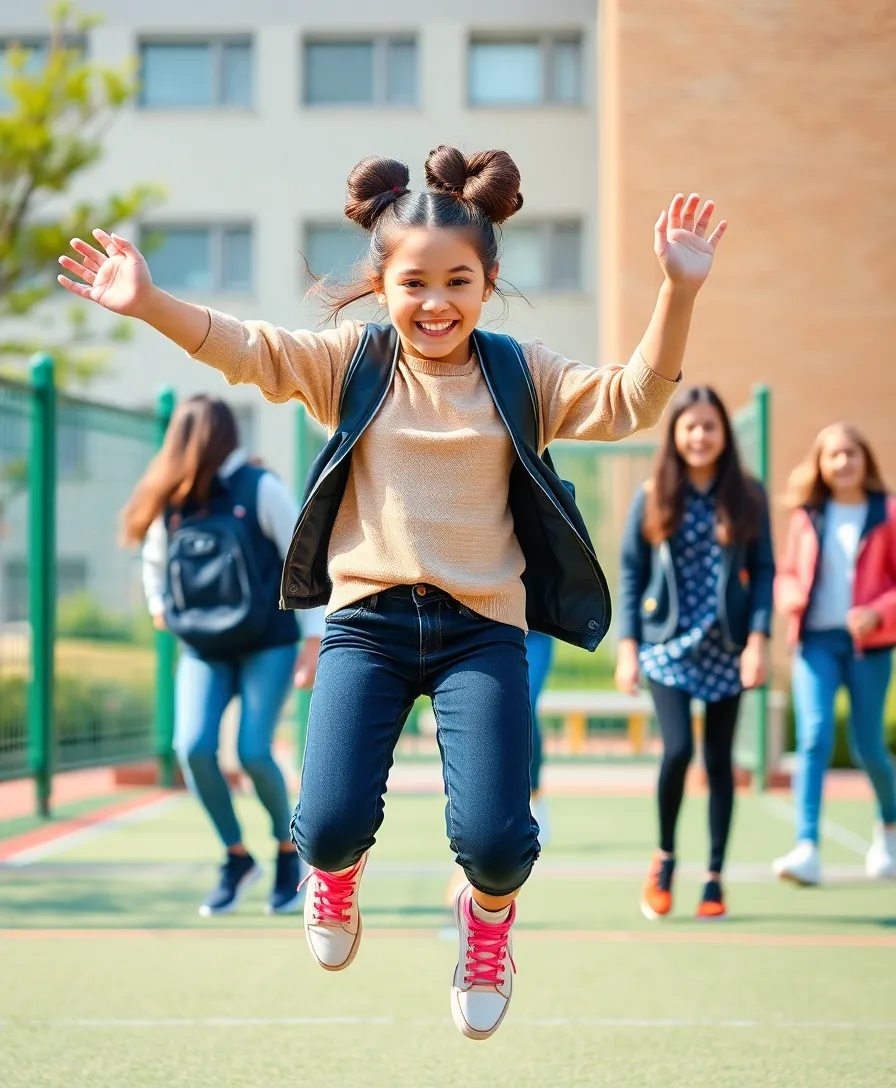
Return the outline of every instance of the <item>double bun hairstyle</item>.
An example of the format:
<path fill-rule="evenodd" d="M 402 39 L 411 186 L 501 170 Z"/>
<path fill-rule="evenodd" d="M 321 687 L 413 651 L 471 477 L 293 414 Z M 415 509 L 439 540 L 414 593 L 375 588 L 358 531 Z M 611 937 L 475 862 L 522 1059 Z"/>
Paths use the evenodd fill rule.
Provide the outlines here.
<path fill-rule="evenodd" d="M 499 150 L 479 151 L 468 158 L 456 148 L 441 145 L 431 151 L 423 169 L 427 188 L 411 192 L 409 166 L 398 160 L 375 156 L 363 159 L 352 169 L 347 182 L 346 217 L 372 235 L 366 259 L 356 281 L 346 284 L 318 281 L 317 292 L 324 295 L 329 315 L 335 318 L 348 306 L 375 293 L 371 282 L 381 277 L 398 238 L 408 229 L 441 227 L 465 233 L 482 263 L 487 285 L 497 289 L 492 273 L 498 261 L 498 234 L 496 229 L 522 207 L 519 170 L 507 151 Z"/>

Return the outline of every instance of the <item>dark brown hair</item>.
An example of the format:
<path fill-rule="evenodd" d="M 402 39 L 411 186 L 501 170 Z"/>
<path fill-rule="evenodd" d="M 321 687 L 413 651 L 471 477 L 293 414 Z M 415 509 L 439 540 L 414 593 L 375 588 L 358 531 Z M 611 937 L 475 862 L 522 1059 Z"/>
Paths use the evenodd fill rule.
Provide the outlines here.
<path fill-rule="evenodd" d="M 684 514 L 687 479 L 687 467 L 675 444 L 675 428 L 680 417 L 689 408 L 698 404 L 711 405 L 718 413 L 722 423 L 725 443 L 716 465 L 716 508 L 718 523 L 718 538 L 723 544 L 743 543 L 755 538 L 759 532 L 763 502 L 758 484 L 743 472 L 728 413 L 717 393 L 710 386 L 696 386 L 678 394 L 668 412 L 665 436 L 656 458 L 650 483 L 647 488 L 644 520 L 642 531 L 645 538 L 655 546 L 673 536 L 680 526 Z"/>
<path fill-rule="evenodd" d="M 816 437 L 808 454 L 789 476 L 784 503 L 793 510 L 803 506 L 820 511 L 830 497 L 830 489 L 822 477 L 820 469 L 820 459 L 826 440 L 833 434 L 842 433 L 862 450 L 865 458 L 865 478 L 863 486 L 866 492 L 887 492 L 887 487 L 875 456 L 867 440 L 859 429 L 850 423 L 838 422 L 825 427 Z"/>
<path fill-rule="evenodd" d="M 359 162 L 348 176 L 345 215 L 372 235 L 366 259 L 351 282 L 339 283 L 319 278 L 312 292 L 323 298 L 329 316 L 335 318 L 348 306 L 375 293 L 374 282 L 381 277 L 400 233 L 418 227 L 438 227 L 465 232 L 482 263 L 487 285 L 497 289 L 492 273 L 498 261 L 498 238 L 496 228 L 522 207 L 519 170 L 506 150 L 481 151 L 467 158 L 457 148 L 441 145 L 431 151 L 425 165 L 426 189 L 415 193 L 408 190 L 409 169 L 402 161 L 372 156 Z"/>
<path fill-rule="evenodd" d="M 169 506 L 181 507 L 189 502 L 204 505 L 208 500 L 213 479 L 223 462 L 238 445 L 238 432 L 235 417 L 225 402 L 213 396 L 199 395 L 183 401 L 174 411 L 161 448 L 138 483 L 122 513 L 122 540 L 127 545 L 140 544 L 153 521 Z"/>

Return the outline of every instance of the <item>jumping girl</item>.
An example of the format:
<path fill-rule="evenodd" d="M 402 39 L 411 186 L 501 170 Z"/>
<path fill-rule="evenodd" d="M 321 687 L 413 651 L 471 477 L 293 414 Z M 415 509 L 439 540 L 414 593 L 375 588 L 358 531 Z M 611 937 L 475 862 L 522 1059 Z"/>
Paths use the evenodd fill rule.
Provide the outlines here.
<path fill-rule="evenodd" d="M 734 803 L 733 742 L 741 691 L 766 683 L 767 646 L 772 608 L 774 565 L 767 503 L 759 484 L 743 475 L 726 408 L 713 390 L 703 385 L 680 393 L 669 413 L 665 436 L 651 478 L 633 502 L 623 544 L 617 683 L 619 690 L 635 694 L 641 673 L 648 679 L 664 747 L 658 786 L 659 847 L 642 893 L 641 910 L 651 920 L 671 911 L 676 826 L 693 751 L 692 699 L 705 704 L 703 751 L 709 786 L 710 859 L 697 917 L 717 919 L 727 914 L 721 880 Z"/>
<path fill-rule="evenodd" d="M 537 826 L 530 814 L 530 724 L 525 647 L 527 623 L 593 649 L 608 624 L 606 586 L 571 498 L 539 455 L 555 437 L 613 441 L 658 421 L 679 378 L 695 297 L 709 272 L 724 222 L 707 238 L 712 203 L 677 196 L 655 225 L 655 248 L 665 277 L 648 330 L 629 363 L 597 369 L 561 358 L 537 342 L 525 345 L 477 329 L 483 305 L 497 289 L 498 225 L 522 207 L 518 169 L 505 151 L 485 151 L 468 158 L 444 145 L 432 152 L 425 166 L 426 189 L 411 193 L 405 164 L 376 156 L 360 162 L 349 176 L 346 215 L 372 235 L 367 262 L 360 279 L 337 292 L 335 308 L 372 296 L 388 313 L 389 325 L 346 323 L 320 334 L 246 322 L 178 300 L 154 287 L 145 260 L 129 241 L 97 231 L 102 253 L 79 239 L 72 242 L 81 259 L 59 258 L 83 283 L 60 277 L 65 288 L 112 310 L 141 318 L 232 382 L 254 382 L 271 401 L 301 400 L 331 436 L 315 467 L 284 572 L 281 594 L 285 607 L 329 603 L 292 837 L 311 870 L 305 909 L 305 934 L 314 959 L 326 970 L 342 970 L 354 960 L 362 933 L 357 890 L 383 814 L 387 776 L 400 730 L 418 694 L 432 697 L 442 753 L 450 844 L 468 879 L 454 900 L 460 952 L 451 985 L 451 1015 L 465 1036 L 487 1039 L 504 1019 L 511 996 L 514 901 L 538 854 Z"/>
<path fill-rule="evenodd" d="M 896 774 L 884 737 L 884 715 L 896 635 L 896 500 L 889 497 L 871 447 L 854 426 L 836 423 L 819 433 L 806 460 L 791 474 L 787 498 L 792 514 L 784 557 L 775 584 L 776 606 L 788 619 L 793 656 L 792 687 L 799 758 L 794 790 L 797 818 L 797 842 L 793 850 L 773 863 L 775 875 L 805 885 L 819 884 L 821 875 L 818 841 L 823 782 L 835 741 L 835 697 L 842 686 L 848 689 L 851 707 L 850 740 L 855 762 L 866 770 L 876 795 L 879 817 L 865 862 L 868 877 L 896 879 Z"/>
<path fill-rule="evenodd" d="M 173 415 L 162 447 L 135 490 L 123 514 L 123 538 L 127 544 L 143 544 L 143 580 L 148 607 L 157 628 L 182 635 L 176 682 L 175 747 L 184 776 L 206 811 L 226 851 L 217 886 L 199 908 L 203 917 L 233 911 L 246 889 L 263 875 L 260 866 L 246 848 L 229 789 L 217 759 L 222 716 L 235 696 L 241 701 L 236 753 L 269 817 L 277 848 L 274 881 L 267 905 L 270 913 L 288 913 L 299 909 L 299 861 L 290 839 L 290 808 L 284 777 L 272 754 L 273 736 L 292 683 L 311 686 L 324 621 L 320 610 L 305 613 L 303 628 L 306 638 L 297 661 L 299 631 L 294 614 L 277 610 L 276 590 L 281 566 L 291 540 L 297 509 L 293 495 L 274 475 L 249 462 L 246 451 L 239 446 L 236 418 L 221 399 L 200 394 L 180 403 Z M 247 572 L 242 594 L 220 559 L 219 547 L 229 542 L 241 553 L 225 555 L 226 562 L 242 562 Z M 181 537 L 184 547 L 173 597 L 170 543 Z M 251 630 L 245 623 L 243 611 L 254 613 Z"/>

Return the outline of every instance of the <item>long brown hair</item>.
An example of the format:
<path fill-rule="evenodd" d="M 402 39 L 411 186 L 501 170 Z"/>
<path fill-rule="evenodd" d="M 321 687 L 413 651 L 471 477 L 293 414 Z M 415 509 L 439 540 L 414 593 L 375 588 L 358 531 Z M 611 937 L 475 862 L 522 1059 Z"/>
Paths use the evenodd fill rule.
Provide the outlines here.
<path fill-rule="evenodd" d="M 441 145 L 431 151 L 424 168 L 427 188 L 415 193 L 408 189 L 410 177 L 407 165 L 401 161 L 375 156 L 364 159 L 352 169 L 347 182 L 346 217 L 371 234 L 369 249 L 350 282 L 341 283 L 326 277 L 310 276 L 316 281 L 309 293 L 323 300 L 328 316 L 335 319 L 347 307 L 376 293 L 376 286 L 399 237 L 406 231 L 420 227 L 438 227 L 462 231 L 472 244 L 482 264 L 487 285 L 499 293 L 492 273 L 498 262 L 498 235 L 495 229 L 523 206 L 519 171 L 510 155 L 504 150 L 480 151 L 467 158 L 457 148 Z"/>
<path fill-rule="evenodd" d="M 815 438 L 808 454 L 790 474 L 784 498 L 785 504 L 792 509 L 803 507 L 818 510 L 822 508 L 831 496 L 830 489 L 821 476 L 820 457 L 825 443 L 829 436 L 838 432 L 844 434 L 863 451 L 866 469 L 864 487 L 867 492 L 887 492 L 887 488 L 875 456 L 867 440 L 859 429 L 851 423 L 837 422 L 822 429 Z"/>
<path fill-rule="evenodd" d="M 238 431 L 235 416 L 223 400 L 207 395 L 198 395 L 183 401 L 174 411 L 161 448 L 138 483 L 122 512 L 122 540 L 127 545 L 139 544 L 144 538 L 151 524 L 168 506 L 181 507 L 190 502 L 203 505 L 208 501 L 211 485 L 216 473 L 230 453 L 238 447 Z"/>
<path fill-rule="evenodd" d="M 719 540 L 724 544 L 743 543 L 758 536 L 761 513 L 761 502 L 758 485 L 743 472 L 728 413 L 717 393 L 711 387 L 703 385 L 690 388 L 677 395 L 669 411 L 664 439 L 655 460 L 651 481 L 647 488 L 644 521 L 642 528 L 643 536 L 652 544 L 657 545 L 673 536 L 681 524 L 685 509 L 687 467 L 675 444 L 675 427 L 681 415 L 694 404 L 712 405 L 721 418 L 725 443 L 717 461 L 716 484 L 716 508 Z"/>

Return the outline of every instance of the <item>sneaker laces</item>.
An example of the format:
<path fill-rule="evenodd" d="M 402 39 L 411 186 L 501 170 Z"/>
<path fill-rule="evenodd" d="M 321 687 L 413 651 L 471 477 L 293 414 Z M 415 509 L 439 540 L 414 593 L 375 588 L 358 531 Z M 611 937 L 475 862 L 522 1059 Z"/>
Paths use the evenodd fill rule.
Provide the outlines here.
<path fill-rule="evenodd" d="M 473 912 L 469 901 L 466 905 L 467 924 L 469 931 L 467 941 L 467 951 L 464 976 L 464 983 L 470 985 L 480 985 L 496 987 L 504 982 L 504 964 L 511 928 L 515 919 L 515 905 L 511 904 L 510 910 L 507 920 L 502 923 L 487 923 L 480 920 Z M 509 956 L 512 969 L 517 972 L 512 956 Z"/>
<path fill-rule="evenodd" d="M 298 890 L 314 877 L 312 900 L 313 924 L 339 926 L 350 923 L 351 899 L 355 890 L 359 865 L 355 865 L 350 871 L 340 874 L 335 874 L 312 868 L 299 885 Z"/>

